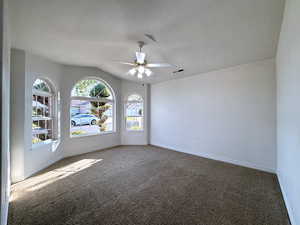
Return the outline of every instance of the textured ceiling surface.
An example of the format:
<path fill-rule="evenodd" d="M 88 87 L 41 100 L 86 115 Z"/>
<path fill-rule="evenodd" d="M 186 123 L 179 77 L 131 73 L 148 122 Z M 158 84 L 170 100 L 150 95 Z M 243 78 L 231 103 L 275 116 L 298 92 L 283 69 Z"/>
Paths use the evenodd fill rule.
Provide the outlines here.
<path fill-rule="evenodd" d="M 10 0 L 12 39 L 13 47 L 23 49 L 33 53 L 41 55 L 60 63 L 87 66 L 95 66 L 120 78 L 138 80 L 125 74 L 130 67 L 116 63 L 116 61 L 133 61 L 135 52 L 137 48 L 137 41 L 141 40 L 147 43 L 143 50 L 147 53 L 147 60 L 152 63 L 163 62 L 174 64 L 185 69 L 183 73 L 172 75 L 172 69 L 153 69 L 154 75 L 150 78 L 145 79 L 144 82 L 155 83 L 178 77 L 189 76 L 268 58 L 275 57 L 284 6 L 284 0 L 229 0 L 225 1 L 215 0 L 50 0 Z M 156 43 L 146 38 L 145 33 L 153 34 L 158 42 Z"/>

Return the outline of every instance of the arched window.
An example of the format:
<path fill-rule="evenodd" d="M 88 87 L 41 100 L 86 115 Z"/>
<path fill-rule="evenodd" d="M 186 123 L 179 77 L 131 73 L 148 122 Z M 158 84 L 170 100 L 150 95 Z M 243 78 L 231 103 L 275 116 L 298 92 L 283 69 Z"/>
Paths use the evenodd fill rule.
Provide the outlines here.
<path fill-rule="evenodd" d="M 32 97 L 32 144 L 47 143 L 53 139 L 53 131 L 54 109 L 54 94 L 50 86 L 45 80 L 41 79 L 36 79 L 33 85 L 32 90 L 33 94 Z"/>
<path fill-rule="evenodd" d="M 115 103 L 114 94 L 112 90 L 108 85 L 101 81 L 94 79 L 86 79 L 80 81 L 76 83 L 72 90 L 71 95 L 70 120 L 71 127 L 70 128 L 70 133 L 71 137 L 92 135 L 104 133 L 113 132 L 114 130 L 114 113 Z"/>
<path fill-rule="evenodd" d="M 143 101 L 142 97 L 138 95 L 134 94 L 128 97 L 126 102 L 125 105 L 125 120 L 126 130 L 131 131 L 142 131 L 143 129 L 143 123 L 144 117 Z"/>

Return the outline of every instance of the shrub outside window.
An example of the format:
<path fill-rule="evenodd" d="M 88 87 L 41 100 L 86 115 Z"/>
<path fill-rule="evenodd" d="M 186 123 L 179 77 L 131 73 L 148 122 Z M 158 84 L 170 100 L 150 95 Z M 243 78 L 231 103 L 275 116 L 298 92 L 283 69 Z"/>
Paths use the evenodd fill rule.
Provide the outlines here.
<path fill-rule="evenodd" d="M 36 79 L 33 85 L 32 106 L 32 144 L 35 144 L 52 141 L 53 137 L 53 99 L 54 95 L 50 87 L 46 81 L 41 79 Z"/>
<path fill-rule="evenodd" d="M 143 131 L 144 113 L 143 104 L 143 100 L 141 96 L 134 94 L 135 95 L 130 95 L 127 99 L 127 101 L 125 105 L 125 120 L 126 130 L 131 131 Z"/>
<path fill-rule="evenodd" d="M 114 130 L 114 96 L 112 90 L 107 85 L 100 81 L 95 79 L 85 79 L 87 80 L 82 80 L 76 83 L 72 90 L 71 95 L 70 120 L 70 133 L 71 137 L 85 136 L 113 132 Z"/>

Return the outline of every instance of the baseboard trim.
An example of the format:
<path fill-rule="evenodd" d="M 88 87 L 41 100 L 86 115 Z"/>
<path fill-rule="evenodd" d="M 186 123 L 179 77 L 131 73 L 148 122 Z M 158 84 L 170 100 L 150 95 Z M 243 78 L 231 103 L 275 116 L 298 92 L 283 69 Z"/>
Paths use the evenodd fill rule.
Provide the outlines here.
<path fill-rule="evenodd" d="M 276 170 L 273 168 L 269 168 L 259 165 L 244 161 L 237 160 L 222 156 L 212 155 L 214 154 L 208 154 L 202 153 L 196 154 L 192 152 L 185 152 L 179 149 L 174 149 L 176 148 L 168 146 L 153 144 L 149 144 L 156 147 L 158 147 L 163 148 L 175 151 L 189 154 L 199 156 L 201 157 L 210 159 L 223 162 L 232 164 L 240 166 L 258 170 L 270 173 L 276 174 Z"/>
<path fill-rule="evenodd" d="M 291 225 L 296 225 L 296 222 L 294 217 L 293 210 L 290 204 L 289 203 L 287 195 L 285 189 L 283 185 L 283 182 L 281 177 L 277 171 L 277 176 L 280 188 L 282 193 L 286 208 L 287 208 L 288 213 Z"/>
<path fill-rule="evenodd" d="M 117 144 L 115 145 L 113 145 L 106 147 L 101 148 L 97 147 L 92 147 L 91 150 L 89 150 L 85 152 L 79 153 L 75 153 L 67 154 L 62 157 L 62 159 L 69 158 L 75 156 L 85 155 L 84 154 L 95 152 L 98 151 L 106 150 L 117 147 L 121 146 L 123 145 Z"/>

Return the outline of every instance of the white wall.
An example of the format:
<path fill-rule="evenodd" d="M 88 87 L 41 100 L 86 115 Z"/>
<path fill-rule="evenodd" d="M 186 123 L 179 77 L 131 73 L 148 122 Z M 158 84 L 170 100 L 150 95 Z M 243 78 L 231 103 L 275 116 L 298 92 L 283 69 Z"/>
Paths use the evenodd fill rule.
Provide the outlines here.
<path fill-rule="evenodd" d="M 64 157 L 88 152 L 106 148 L 119 145 L 121 144 L 120 129 L 120 122 L 121 110 L 120 106 L 121 98 L 121 80 L 117 79 L 111 75 L 96 68 L 87 67 L 71 66 L 64 66 L 63 73 L 63 78 L 62 83 L 63 87 L 61 91 L 62 101 L 63 99 L 62 112 L 62 145 L 63 149 Z M 81 137 L 75 137 L 71 138 L 69 130 L 70 128 L 70 97 L 71 91 L 76 82 L 87 77 L 95 77 L 103 80 L 109 84 L 115 92 L 116 98 L 116 132 L 109 134 L 103 134 L 91 136 Z"/>
<path fill-rule="evenodd" d="M 33 147 L 31 143 L 32 105 L 32 86 L 35 80 L 39 77 L 46 79 L 50 82 L 57 92 L 55 93 L 59 94 L 61 88 L 62 69 L 63 67 L 59 64 L 55 63 L 43 58 L 26 52 L 22 50 L 12 49 L 12 66 L 11 99 L 11 131 L 12 141 L 11 149 L 12 179 L 13 183 L 19 181 L 48 166 L 62 158 L 63 154 L 59 139 L 55 142 L 48 144 Z"/>
<path fill-rule="evenodd" d="M 0 86 L 1 94 L 1 119 L 1 138 L 1 164 L 1 222 L 0 220 L 1 225 L 6 225 L 8 209 L 9 198 L 10 192 L 10 178 L 9 170 L 10 166 L 9 153 L 10 140 L 9 135 L 9 116 L 10 82 L 10 44 L 9 35 L 8 10 L 8 0 L 0 0 L 0 21 L 1 45 L 1 54 L 0 58 L 1 62 L 1 79 Z"/>
<path fill-rule="evenodd" d="M 56 142 L 49 144 L 37 147 L 32 147 L 32 137 L 31 133 L 32 127 L 32 86 L 35 80 L 40 77 L 47 80 L 55 92 L 57 96 L 62 88 L 61 83 L 63 73 L 62 70 L 62 65 L 58 64 L 39 56 L 31 54 L 26 52 L 25 65 L 25 73 L 26 77 L 25 84 L 25 118 L 24 122 L 25 136 L 24 142 L 26 147 L 25 148 L 24 158 L 25 172 L 25 177 L 27 177 L 46 167 L 59 160 L 63 157 L 63 150 L 60 144 L 61 140 L 59 137 Z M 54 124 L 58 124 L 56 120 Z M 58 110 L 60 111 L 60 107 Z"/>
<path fill-rule="evenodd" d="M 24 178 L 24 145 L 25 133 L 24 135 L 25 128 L 24 124 L 25 116 L 25 96 L 24 98 L 25 90 L 25 52 L 17 50 L 12 50 L 11 55 L 11 99 L 10 103 L 11 113 L 11 163 L 12 170 L 11 171 L 11 176 L 12 182 L 16 182 Z M 19 106 L 19 112 L 17 106 Z"/>
<path fill-rule="evenodd" d="M 121 110 L 120 106 L 121 96 L 121 81 L 118 79 L 98 69 L 89 67 L 67 66 L 56 63 L 42 57 L 20 50 L 13 49 L 12 54 L 12 96 L 11 100 L 12 114 L 12 120 L 11 124 L 12 130 L 12 182 L 20 181 L 59 160 L 65 157 L 84 153 L 119 145 L 121 144 L 120 129 L 120 122 Z M 114 90 L 116 97 L 116 129 L 115 133 L 73 138 L 70 137 L 70 97 L 71 91 L 76 82 L 87 77 L 93 77 L 101 79 L 107 82 Z M 32 147 L 31 140 L 32 87 L 34 80 L 39 77 L 49 80 L 56 91 L 56 95 L 60 97 L 58 108 L 59 113 L 58 117 L 60 121 L 58 121 L 59 126 L 57 130 L 58 134 L 58 139 L 53 143 Z"/>
<path fill-rule="evenodd" d="M 288 209 L 291 221 L 293 225 L 300 225 L 300 28 L 299 24 L 300 18 L 300 0 L 287 0 L 278 51 L 277 60 L 277 108 L 278 112 L 277 117 L 278 124 L 277 135 L 277 143 L 278 147 L 277 154 L 277 172 L 285 199 L 286 204 Z"/>
<path fill-rule="evenodd" d="M 148 97 L 148 90 L 149 88 L 147 84 L 136 83 L 123 80 L 122 83 L 122 109 L 121 130 L 122 128 L 121 139 L 122 145 L 147 145 L 148 143 L 148 104 L 149 106 Z M 125 110 L 124 105 L 128 97 L 129 96 L 133 94 L 137 94 L 139 95 L 143 98 L 144 104 L 144 127 L 143 131 L 128 131 L 126 130 L 125 121 Z"/>
<path fill-rule="evenodd" d="M 274 172 L 276 167 L 276 96 L 275 63 L 273 59 L 263 61 L 199 75 L 187 78 L 179 79 L 157 84 L 151 86 L 151 144 L 189 153 L 246 166 Z"/>

